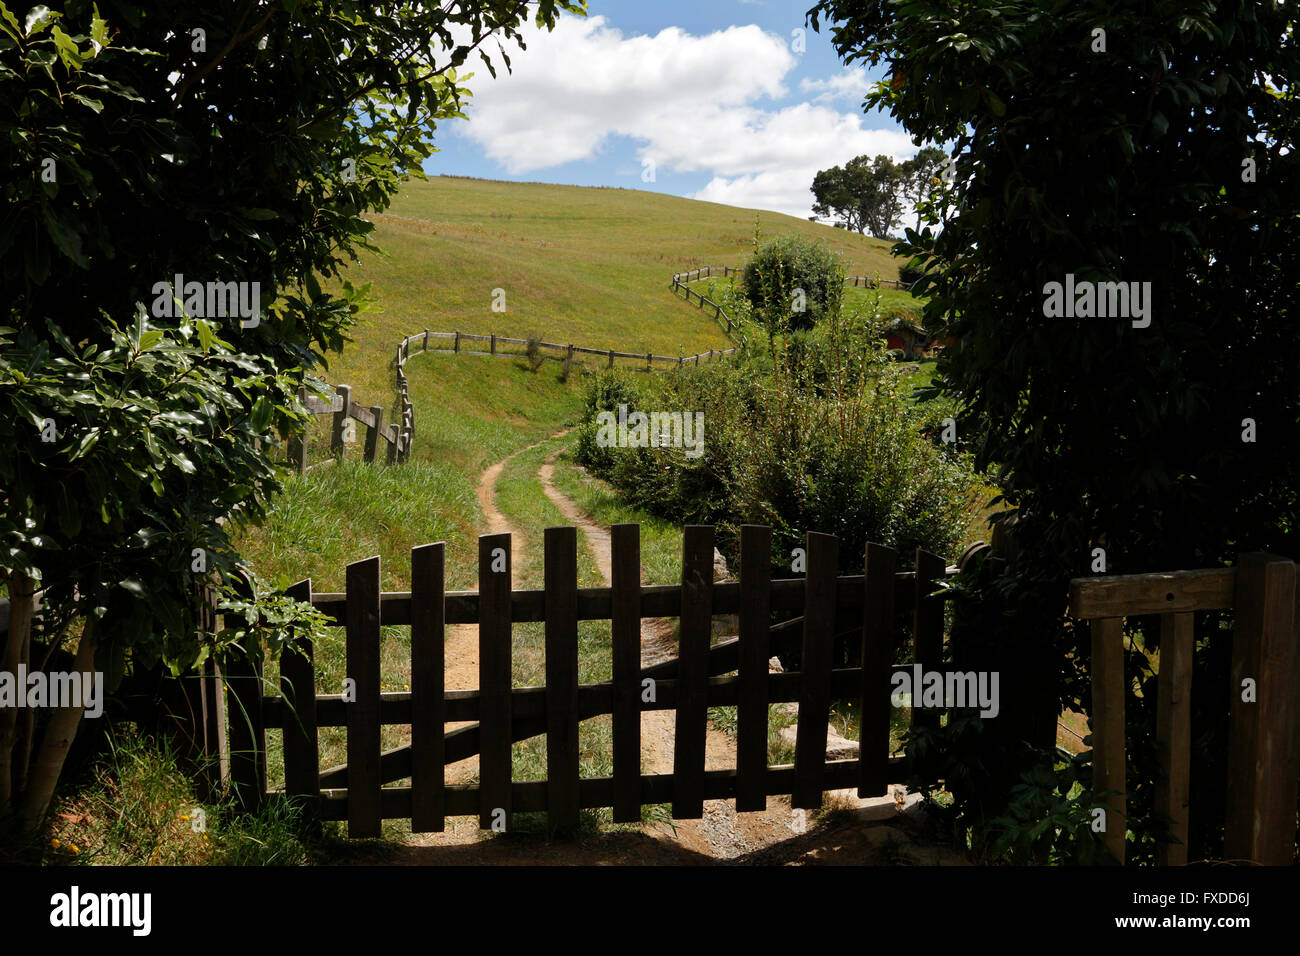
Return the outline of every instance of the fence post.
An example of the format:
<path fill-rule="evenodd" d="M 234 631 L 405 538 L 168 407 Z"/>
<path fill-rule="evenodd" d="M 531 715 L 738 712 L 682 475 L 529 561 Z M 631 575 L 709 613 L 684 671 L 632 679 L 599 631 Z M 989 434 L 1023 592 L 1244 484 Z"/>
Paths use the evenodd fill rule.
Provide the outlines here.
<path fill-rule="evenodd" d="M 305 433 L 290 438 L 289 449 L 290 463 L 299 475 L 304 474 L 306 469 L 306 438 Z M 306 405 L 306 387 L 299 387 L 297 396 L 300 403 Z"/>
<path fill-rule="evenodd" d="M 351 390 L 349 385 L 338 385 L 337 392 L 342 402 L 342 408 L 334 413 L 331 443 L 331 452 L 338 454 L 340 461 L 344 454 L 344 424 L 348 417 L 351 399 Z"/>
<path fill-rule="evenodd" d="M 1250 553 L 1239 556 L 1234 601 L 1236 621 L 1232 652 L 1227 811 L 1224 841 L 1225 857 L 1267 865 L 1289 865 L 1292 859 L 1297 791 L 1297 684 L 1296 569 L 1292 560 L 1264 553 Z M 1254 695 L 1247 692 L 1252 680 Z"/>
<path fill-rule="evenodd" d="M 460 339 L 461 333 L 458 331 L 455 332 L 454 348 L 454 352 L 459 353 L 460 349 Z"/>
<path fill-rule="evenodd" d="M 647 372 L 651 371 L 652 353 L 648 352 L 647 355 Z"/>
<path fill-rule="evenodd" d="M 426 327 L 424 334 L 424 342 L 423 351 L 428 351 L 429 348 L 430 332 Z"/>
<path fill-rule="evenodd" d="M 1125 861 L 1126 805 L 1125 685 L 1124 676 L 1123 618 L 1103 618 L 1091 621 L 1092 661 L 1093 793 L 1112 792 L 1111 796 L 1104 798 L 1105 816 L 1104 845 L 1121 865 Z"/>
<path fill-rule="evenodd" d="M 369 411 L 374 420 L 373 425 L 368 429 L 365 447 L 365 461 L 372 464 L 375 460 L 378 442 L 382 427 L 384 413 L 382 407 L 372 406 Z"/>
<path fill-rule="evenodd" d="M 566 361 L 571 364 L 573 359 L 574 351 L 574 345 L 570 343 L 567 347 L 567 352 Z"/>
<path fill-rule="evenodd" d="M 391 465 L 397 463 L 397 458 L 398 444 L 400 440 L 400 430 L 398 425 L 395 423 L 385 429 L 385 437 L 387 441 L 387 464 Z"/>
<path fill-rule="evenodd" d="M 614 366 L 614 350 L 610 348 L 608 355 L 608 368 L 612 369 Z"/>
<path fill-rule="evenodd" d="M 496 337 L 495 333 L 490 333 L 490 354 L 494 356 L 496 355 Z"/>

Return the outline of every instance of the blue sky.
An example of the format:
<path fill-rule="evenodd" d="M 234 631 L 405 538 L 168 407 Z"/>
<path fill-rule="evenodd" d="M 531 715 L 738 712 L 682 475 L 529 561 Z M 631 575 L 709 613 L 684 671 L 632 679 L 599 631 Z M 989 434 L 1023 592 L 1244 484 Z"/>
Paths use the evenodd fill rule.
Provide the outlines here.
<path fill-rule="evenodd" d="M 867 85 L 881 78 L 878 71 L 845 68 L 834 52 L 826 25 L 820 34 L 804 27 L 804 15 L 812 0 L 641 0 L 590 0 L 588 18 L 566 17 L 552 33 L 529 30 L 526 52 L 508 48 L 514 73 L 499 68 L 497 80 L 475 59 L 465 120 L 445 122 L 436 131 L 437 152 L 425 165 L 426 172 L 498 179 L 636 188 L 802 216 L 811 215 L 811 181 L 815 172 L 865 153 L 907 158 L 916 151 L 908 136 L 884 113 L 863 114 L 861 104 Z"/>

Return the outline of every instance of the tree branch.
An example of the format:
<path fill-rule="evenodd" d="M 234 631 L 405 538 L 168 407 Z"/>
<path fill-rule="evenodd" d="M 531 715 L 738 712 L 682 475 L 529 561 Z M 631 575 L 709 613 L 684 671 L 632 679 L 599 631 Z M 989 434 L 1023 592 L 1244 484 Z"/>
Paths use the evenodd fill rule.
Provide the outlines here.
<path fill-rule="evenodd" d="M 257 1 L 253 1 L 245 10 L 229 42 L 215 57 L 196 72 L 185 78 L 178 89 L 172 109 L 178 109 L 181 102 L 192 86 L 222 63 L 235 47 L 257 35 L 279 8 L 279 0 L 272 2 L 263 17 L 254 26 L 244 33 L 238 33 Z"/>

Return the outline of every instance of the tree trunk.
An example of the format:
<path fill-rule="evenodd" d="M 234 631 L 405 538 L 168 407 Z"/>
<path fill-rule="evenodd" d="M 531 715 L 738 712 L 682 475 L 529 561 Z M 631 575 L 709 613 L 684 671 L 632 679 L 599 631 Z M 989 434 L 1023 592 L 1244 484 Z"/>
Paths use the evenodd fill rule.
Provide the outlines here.
<path fill-rule="evenodd" d="M 34 582 L 22 572 L 12 572 L 7 581 L 10 598 L 10 618 L 4 658 L 4 669 L 16 681 L 20 666 L 28 662 L 30 654 L 30 637 L 35 598 Z M 19 718 L 22 708 L 0 708 L 0 807 L 7 807 L 13 801 L 15 778 L 15 759 L 18 741 Z"/>
<path fill-rule="evenodd" d="M 55 709 L 43 736 L 24 799 L 22 813 L 23 828 L 29 832 L 34 832 L 42 825 L 65 761 L 85 709 L 80 702 L 73 702 L 73 706 Z M 94 674 L 95 644 L 94 617 L 87 619 L 78 648 L 74 669 L 88 679 Z"/>

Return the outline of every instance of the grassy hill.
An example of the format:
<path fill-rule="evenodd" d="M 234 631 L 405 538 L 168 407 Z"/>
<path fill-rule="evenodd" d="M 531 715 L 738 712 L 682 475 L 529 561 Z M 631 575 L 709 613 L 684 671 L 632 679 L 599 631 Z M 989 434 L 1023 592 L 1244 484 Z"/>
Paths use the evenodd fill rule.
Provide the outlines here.
<path fill-rule="evenodd" d="M 388 364 L 399 337 L 424 328 L 523 337 L 536 332 L 548 341 L 669 355 L 727 347 L 722 331 L 668 291 L 671 274 L 703 265 L 740 265 L 752 250 L 755 211 L 642 191 L 437 177 L 409 182 L 386 213 L 374 216 L 376 242 L 386 255 L 368 255 L 349 272 L 353 281 L 371 282 L 380 311 L 364 314 L 345 353 L 331 361 L 330 381 L 353 385 L 367 402 L 385 403 L 392 389 Z M 777 213 L 760 212 L 757 219 L 764 238 L 795 231 L 818 239 L 843 255 L 851 272 L 896 277 L 898 262 L 888 254 L 888 243 Z M 507 312 L 492 312 L 493 289 L 505 289 Z"/>
<path fill-rule="evenodd" d="M 375 240 L 385 254 L 367 256 L 348 272 L 354 283 L 371 282 L 377 310 L 363 314 L 343 355 L 333 357 L 326 377 L 335 384 L 350 384 L 356 401 L 391 408 L 394 395 L 392 361 L 397 340 L 423 328 L 525 337 L 536 333 L 548 341 L 660 354 L 694 353 L 729 344 L 713 320 L 669 290 L 671 274 L 703 265 L 740 265 L 752 250 L 755 211 L 640 191 L 438 177 L 409 181 L 387 214 L 375 215 Z M 523 360 L 422 354 L 416 346 L 407 369 L 417 422 L 412 467 L 389 470 L 347 466 L 294 478 L 264 527 L 245 532 L 240 545 L 262 575 L 286 583 L 310 576 L 318 590 L 341 589 L 345 563 L 378 553 L 384 558 L 385 587 L 402 588 L 409 579 L 409 548 L 416 544 L 447 539 L 452 586 L 465 587 L 473 581 L 475 537 L 486 529 L 474 488 L 484 468 L 578 420 L 584 369 L 566 376 L 554 361 L 534 372 Z M 775 213 L 761 212 L 757 222 L 764 238 L 795 231 L 821 240 L 843 255 L 851 272 L 896 277 L 897 265 L 884 242 Z M 311 455 L 317 460 L 327 453 L 327 418 L 319 420 Z M 544 505 L 518 518 L 521 531 L 536 531 Z M 505 289 L 507 312 L 492 312 L 492 293 Z"/>

